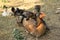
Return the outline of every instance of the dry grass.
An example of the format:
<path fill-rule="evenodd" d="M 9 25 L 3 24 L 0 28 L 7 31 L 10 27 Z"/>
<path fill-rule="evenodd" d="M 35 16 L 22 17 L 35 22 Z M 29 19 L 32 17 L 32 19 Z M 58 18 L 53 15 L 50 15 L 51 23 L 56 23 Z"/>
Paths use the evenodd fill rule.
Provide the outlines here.
<path fill-rule="evenodd" d="M 45 4 L 44 6 L 43 4 L 41 11 L 43 11 L 46 15 L 46 17 L 44 19 L 50 29 L 50 32 L 49 32 L 43 36 L 37 39 L 42 40 L 60 40 L 60 14 L 57 14 L 55 13 L 56 9 L 60 7 L 60 0 L 42 0 Z M 12 18 L 4 17 L 0 16 L 0 40 L 15 40 L 12 35 L 12 32 L 14 28 L 18 28 L 19 30 L 23 30 L 23 31 L 25 30 L 21 27 L 16 26 L 16 20 L 15 19 L 17 18 Z M 28 40 L 35 40 L 35 37 L 34 37 L 30 35 L 26 35 L 25 31 L 24 34 L 24 36 L 25 34 L 27 38 L 25 39 Z"/>
<path fill-rule="evenodd" d="M 38 1 L 37 3 L 33 1 L 31 2 L 20 0 L 16 0 L 18 1 L 14 0 L 13 1 L 12 0 L 4 2 L 0 1 L 1 5 L 0 3 L 0 13 L 2 8 L 3 11 L 3 6 L 6 5 L 8 7 L 19 7 L 21 9 L 26 9 L 27 10 L 35 6 L 36 4 L 43 5 L 44 3 L 43 4 L 40 0 L 40 2 Z M 28 7 L 28 5 L 29 5 L 29 6 Z"/>

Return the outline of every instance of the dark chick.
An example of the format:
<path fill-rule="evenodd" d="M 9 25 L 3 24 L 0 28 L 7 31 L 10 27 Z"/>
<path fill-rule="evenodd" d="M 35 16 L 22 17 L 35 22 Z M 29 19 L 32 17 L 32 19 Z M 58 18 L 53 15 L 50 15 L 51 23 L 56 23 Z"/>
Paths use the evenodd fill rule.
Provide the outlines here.
<path fill-rule="evenodd" d="M 14 14 L 15 12 L 15 8 L 13 7 L 12 6 L 11 10 Z"/>
<path fill-rule="evenodd" d="M 17 8 L 16 7 L 16 11 L 15 11 L 17 16 L 23 16 L 23 14 L 25 10 Z"/>
<path fill-rule="evenodd" d="M 39 12 L 40 12 L 41 7 L 39 6 L 41 5 L 36 5 L 35 8 L 36 11 Z"/>
<path fill-rule="evenodd" d="M 16 15 L 16 11 L 14 7 L 12 7 L 11 10 L 12 11 L 14 16 Z"/>
<path fill-rule="evenodd" d="M 38 18 L 40 16 L 40 12 L 41 6 L 39 5 L 35 5 L 35 9 L 34 7 L 36 15 Z"/>

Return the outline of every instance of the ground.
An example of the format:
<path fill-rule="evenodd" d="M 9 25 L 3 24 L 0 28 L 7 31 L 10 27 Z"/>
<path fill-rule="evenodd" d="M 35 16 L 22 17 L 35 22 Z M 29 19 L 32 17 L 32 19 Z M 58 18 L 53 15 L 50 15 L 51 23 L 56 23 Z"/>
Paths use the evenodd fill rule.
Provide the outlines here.
<path fill-rule="evenodd" d="M 45 3 L 44 4 L 41 8 L 41 12 L 42 10 L 46 15 L 46 17 L 44 19 L 47 25 L 50 30 L 49 32 L 48 32 L 44 35 L 38 38 L 38 40 L 60 40 L 60 14 L 56 14 L 57 7 L 58 9 L 60 6 L 60 0 L 41 0 Z M 12 33 L 14 28 L 18 28 L 18 29 L 23 31 L 26 38 L 26 40 L 35 40 L 35 37 L 32 36 L 28 34 L 29 35 L 25 35 L 26 33 L 22 27 L 18 27 L 16 23 L 16 18 L 14 17 L 15 18 L 9 17 L 4 17 L 0 16 L 0 40 L 16 40 L 13 38 L 13 34 Z"/>

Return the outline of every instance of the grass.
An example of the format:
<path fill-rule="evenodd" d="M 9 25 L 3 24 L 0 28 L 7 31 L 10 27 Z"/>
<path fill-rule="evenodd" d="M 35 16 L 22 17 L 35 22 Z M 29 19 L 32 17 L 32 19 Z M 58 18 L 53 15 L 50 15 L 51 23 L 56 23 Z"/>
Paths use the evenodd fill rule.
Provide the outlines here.
<path fill-rule="evenodd" d="M 41 0 L 45 3 L 42 7 L 41 5 L 41 11 L 43 11 L 46 15 L 46 17 L 44 19 L 47 24 L 49 29 L 50 29 L 50 32 L 48 33 L 42 37 L 38 38 L 40 40 L 60 40 L 60 14 L 56 14 L 55 12 L 57 8 L 60 8 L 60 0 Z M 14 28 L 18 28 L 19 30 L 23 30 L 24 32 L 24 30 L 22 27 L 18 27 L 16 23 L 16 18 L 14 18 L 4 17 L 0 16 L 0 40 L 15 40 L 13 37 L 12 32 Z M 30 35 L 25 36 L 28 38 L 25 40 L 30 40 L 28 39 L 33 40 L 34 40 L 36 39 L 32 36 Z M 28 10 L 34 10 L 32 8 Z M 23 31 L 24 35 L 26 35 L 25 31 L 24 33 Z"/>

